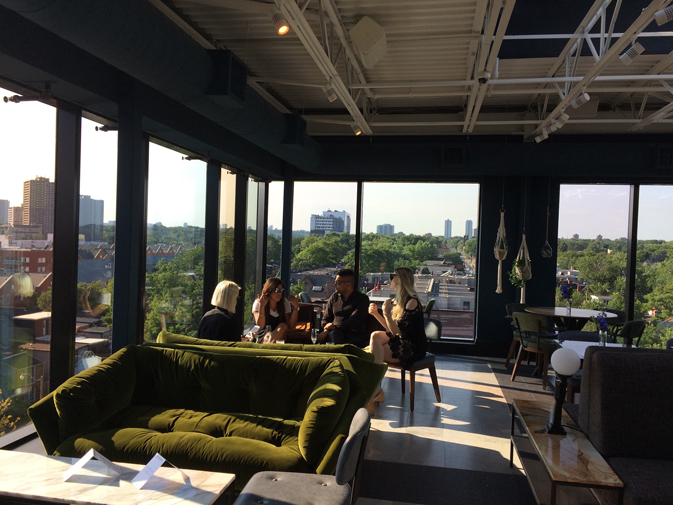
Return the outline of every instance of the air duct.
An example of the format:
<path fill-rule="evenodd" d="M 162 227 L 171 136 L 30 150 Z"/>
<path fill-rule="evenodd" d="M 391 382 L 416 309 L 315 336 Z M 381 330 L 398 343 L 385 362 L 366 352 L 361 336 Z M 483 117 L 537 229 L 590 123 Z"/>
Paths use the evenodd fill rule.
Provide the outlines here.
<path fill-rule="evenodd" d="M 291 164 L 303 170 L 316 170 L 322 156 L 322 148 L 309 137 L 305 137 L 303 148 L 282 144 L 287 137 L 285 116 L 267 102 L 247 84 L 241 93 L 240 68 L 233 68 L 241 61 L 231 55 L 212 55 L 146 0 L 91 0 L 84 4 L 75 0 L 0 0 L 0 4 L 12 10 L 166 95 L 180 102 Z M 230 79 L 226 90 L 219 81 L 226 74 Z"/>

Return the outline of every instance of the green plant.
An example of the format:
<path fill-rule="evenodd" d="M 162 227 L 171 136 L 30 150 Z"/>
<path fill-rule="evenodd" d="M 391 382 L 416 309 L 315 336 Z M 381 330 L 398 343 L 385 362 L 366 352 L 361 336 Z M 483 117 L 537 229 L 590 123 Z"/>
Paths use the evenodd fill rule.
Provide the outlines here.
<path fill-rule="evenodd" d="M 522 275 L 522 270 L 525 266 L 525 259 L 515 259 L 512 265 L 512 267 L 509 273 L 509 279 L 512 285 L 519 288 L 524 288 L 525 281 Z"/>

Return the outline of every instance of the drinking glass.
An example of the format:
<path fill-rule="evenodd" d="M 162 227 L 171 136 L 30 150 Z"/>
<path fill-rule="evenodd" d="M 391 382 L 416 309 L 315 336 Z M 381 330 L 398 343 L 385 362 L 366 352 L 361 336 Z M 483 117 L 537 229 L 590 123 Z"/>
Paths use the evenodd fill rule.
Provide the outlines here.
<path fill-rule="evenodd" d="M 317 333 L 315 328 L 313 328 L 311 332 L 311 340 L 313 344 L 316 344 L 317 338 Z"/>

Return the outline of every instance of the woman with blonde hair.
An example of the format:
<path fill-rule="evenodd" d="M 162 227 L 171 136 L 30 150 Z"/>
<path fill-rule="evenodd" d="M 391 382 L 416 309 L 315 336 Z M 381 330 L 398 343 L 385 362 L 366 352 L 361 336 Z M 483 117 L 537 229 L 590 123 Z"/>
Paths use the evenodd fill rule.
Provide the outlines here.
<path fill-rule="evenodd" d="M 383 317 L 379 312 L 376 304 L 372 303 L 369 308 L 369 312 L 379 321 L 386 331 L 377 331 L 372 333 L 369 348 L 375 358 L 375 363 L 392 362 L 398 362 L 406 367 L 425 356 L 427 348 L 427 342 L 424 327 L 424 318 L 422 306 L 414 287 L 414 276 L 412 271 L 405 267 L 398 267 L 391 277 L 390 286 L 397 291 L 395 300 L 388 299 L 383 304 Z"/>
<path fill-rule="evenodd" d="M 298 302 L 295 296 L 285 297 L 285 290 L 281 279 L 273 277 L 267 280 L 262 289 L 261 295 L 253 302 L 252 311 L 255 320 L 255 324 L 261 328 L 270 327 L 270 335 L 264 334 L 264 342 L 271 343 L 285 340 L 285 335 L 290 331 L 295 329 L 298 317 Z M 259 335 L 263 334 L 260 329 Z"/>
<path fill-rule="evenodd" d="M 230 281 L 224 280 L 217 285 L 214 291 L 211 303 L 215 308 L 204 315 L 199 324 L 198 331 L 198 338 L 213 340 L 240 342 L 242 334 L 242 329 L 235 317 L 235 311 L 240 287 L 235 283 Z"/>

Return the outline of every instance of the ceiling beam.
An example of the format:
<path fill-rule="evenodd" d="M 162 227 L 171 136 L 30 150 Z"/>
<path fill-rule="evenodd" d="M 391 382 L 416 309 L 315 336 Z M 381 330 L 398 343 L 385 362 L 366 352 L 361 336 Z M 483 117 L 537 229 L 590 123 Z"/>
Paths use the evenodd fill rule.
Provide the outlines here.
<path fill-rule="evenodd" d="M 657 75 L 673 65 L 673 52 L 672 52 L 665 56 L 650 69 L 646 73 L 646 75 Z M 631 93 L 626 92 L 619 95 L 609 103 L 610 108 L 614 108 L 616 107 L 629 97 Z M 635 86 L 635 82 L 633 86 Z"/>
<path fill-rule="evenodd" d="M 565 97 L 547 117 L 542 124 L 537 127 L 533 133 L 533 135 L 540 133 L 543 127 L 545 127 L 561 115 L 570 102 L 579 96 L 590 83 L 595 80 L 604 69 L 616 58 L 617 58 L 626 47 L 631 44 L 633 39 L 653 21 L 655 13 L 668 5 L 672 0 L 653 0 L 641 13 L 638 17 L 624 33 L 605 54 L 586 74 L 582 79 Z"/>

